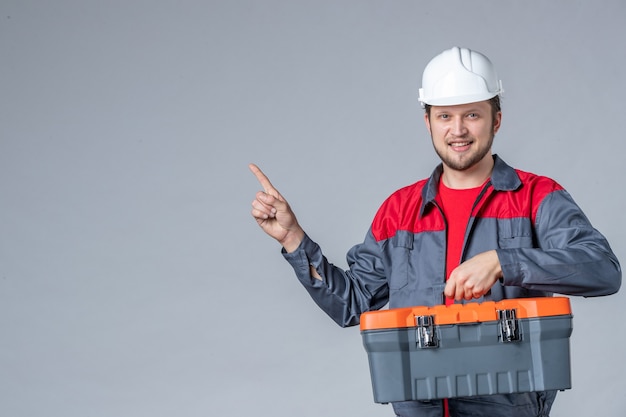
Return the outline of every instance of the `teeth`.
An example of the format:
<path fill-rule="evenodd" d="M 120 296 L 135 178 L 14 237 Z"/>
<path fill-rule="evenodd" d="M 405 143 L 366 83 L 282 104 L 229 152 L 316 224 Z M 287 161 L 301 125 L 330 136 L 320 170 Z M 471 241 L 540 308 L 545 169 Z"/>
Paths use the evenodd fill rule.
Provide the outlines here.
<path fill-rule="evenodd" d="M 470 144 L 470 142 L 466 142 L 462 143 L 452 143 L 451 146 L 456 147 L 461 147 L 466 146 Z"/>

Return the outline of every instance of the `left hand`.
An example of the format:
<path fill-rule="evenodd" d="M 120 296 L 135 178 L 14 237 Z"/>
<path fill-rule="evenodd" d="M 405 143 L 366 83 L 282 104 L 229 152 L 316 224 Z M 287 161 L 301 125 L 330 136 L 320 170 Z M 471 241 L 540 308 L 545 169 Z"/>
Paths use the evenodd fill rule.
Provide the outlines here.
<path fill-rule="evenodd" d="M 488 293 L 491 288 L 502 275 L 501 266 L 495 249 L 477 255 L 460 264 L 457 268 L 453 270 L 446 284 L 444 291 L 445 296 L 457 300 L 470 300 L 475 298 L 479 298 Z"/>

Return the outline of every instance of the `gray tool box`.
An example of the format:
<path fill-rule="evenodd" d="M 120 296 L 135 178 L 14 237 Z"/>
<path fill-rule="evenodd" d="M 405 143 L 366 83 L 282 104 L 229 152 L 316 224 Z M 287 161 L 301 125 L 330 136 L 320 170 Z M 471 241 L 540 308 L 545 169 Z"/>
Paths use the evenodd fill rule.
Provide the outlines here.
<path fill-rule="evenodd" d="M 361 315 L 361 333 L 368 358 L 375 402 L 380 403 L 411 400 L 426 400 L 480 395 L 503 394 L 571 388 L 569 338 L 572 331 L 572 318 L 569 299 L 565 297 L 502 300 L 498 302 L 470 303 L 447 306 L 402 308 L 368 312 Z"/>

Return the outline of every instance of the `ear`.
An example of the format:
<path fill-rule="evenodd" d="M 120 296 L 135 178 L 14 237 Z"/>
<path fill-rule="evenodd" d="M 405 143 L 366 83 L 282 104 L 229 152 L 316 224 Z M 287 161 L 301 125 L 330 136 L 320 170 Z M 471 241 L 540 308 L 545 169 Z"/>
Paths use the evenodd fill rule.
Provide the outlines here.
<path fill-rule="evenodd" d="M 429 116 L 425 111 L 424 115 L 424 119 L 426 126 L 426 127 L 430 134 L 431 132 L 431 128 L 430 123 Z"/>
<path fill-rule="evenodd" d="M 493 126 L 493 130 L 494 134 L 497 133 L 497 132 L 501 126 L 502 116 L 502 112 L 497 112 L 496 117 L 495 115 Z"/>

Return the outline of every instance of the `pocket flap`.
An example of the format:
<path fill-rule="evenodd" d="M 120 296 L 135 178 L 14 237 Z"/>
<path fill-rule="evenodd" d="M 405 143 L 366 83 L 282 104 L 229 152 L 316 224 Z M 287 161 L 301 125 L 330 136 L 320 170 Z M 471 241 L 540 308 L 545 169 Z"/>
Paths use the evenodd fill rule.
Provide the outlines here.
<path fill-rule="evenodd" d="M 397 231 L 395 235 L 391 239 L 391 244 L 395 247 L 401 247 L 406 248 L 410 250 L 413 249 L 414 234 L 406 231 Z"/>

